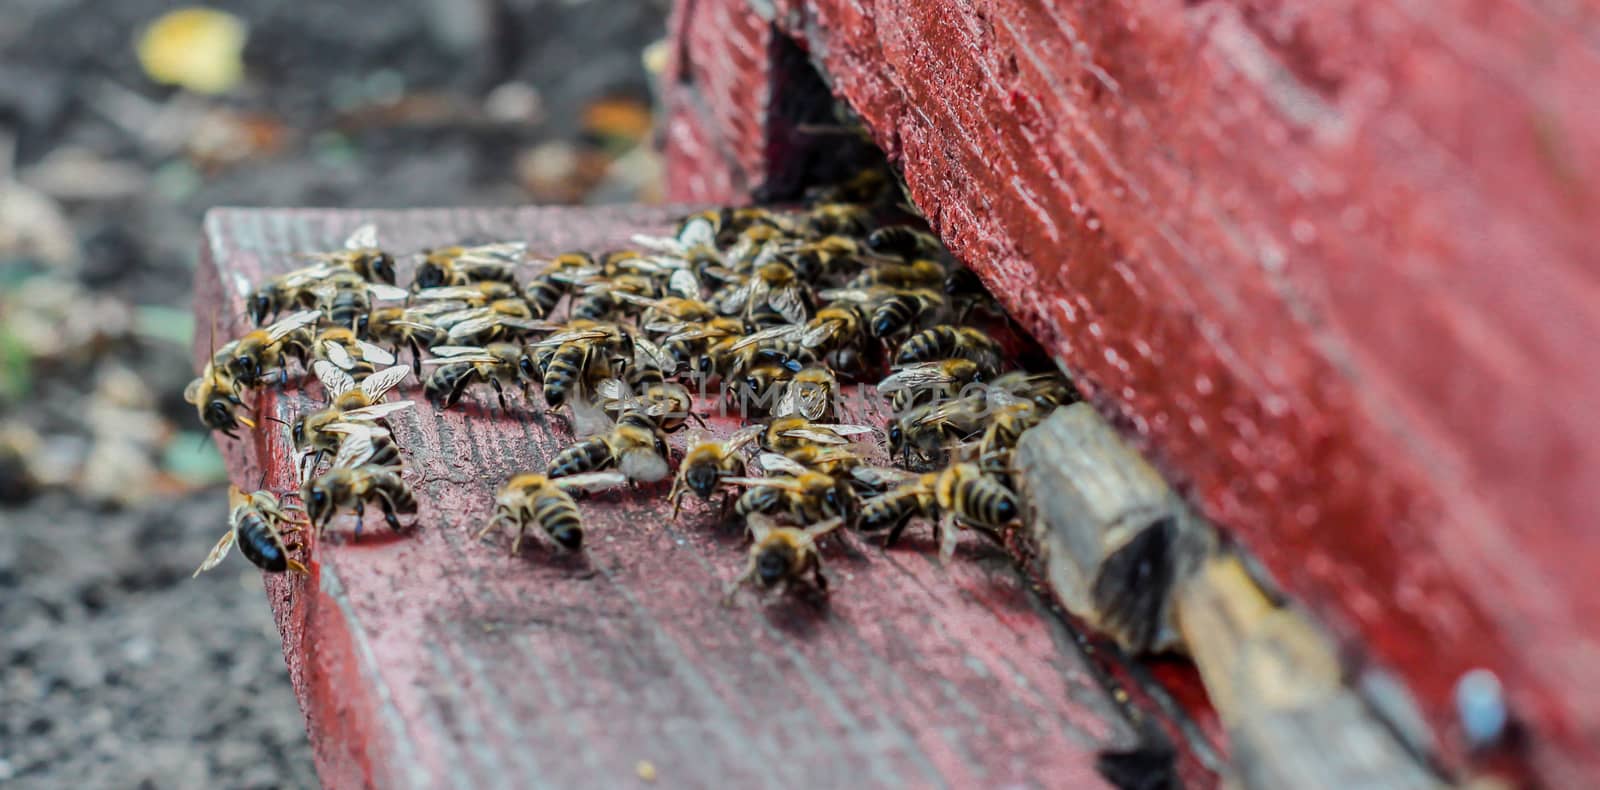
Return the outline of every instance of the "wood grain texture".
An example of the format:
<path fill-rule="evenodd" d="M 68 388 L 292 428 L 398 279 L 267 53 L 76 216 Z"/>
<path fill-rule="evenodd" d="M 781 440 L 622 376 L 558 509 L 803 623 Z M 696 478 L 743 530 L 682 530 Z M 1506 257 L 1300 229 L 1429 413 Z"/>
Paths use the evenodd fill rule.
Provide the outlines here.
<path fill-rule="evenodd" d="M 744 6 L 801 42 L 903 172 L 911 196 L 942 236 L 1076 376 L 1088 394 L 1205 514 L 1247 548 L 1356 655 L 1399 676 L 1420 704 L 1449 766 L 1473 763 L 1451 706 L 1454 682 L 1474 667 L 1496 672 L 1525 731 L 1526 767 L 1552 786 L 1574 786 L 1600 773 L 1600 601 L 1583 585 L 1600 550 L 1590 499 L 1600 480 L 1600 367 L 1586 363 L 1600 328 L 1593 230 L 1599 224 L 1600 114 L 1589 100 L 1600 57 L 1592 44 L 1593 4 L 1356 2 L 1314 4 L 1122 2 L 780 0 Z M 713 129 L 745 164 L 771 140 L 744 123 Z M 702 91 L 713 123 L 741 104 L 715 90 Z M 692 0 L 685 8 L 723 15 L 740 0 Z"/>
<path fill-rule="evenodd" d="M 1157 714 L 1119 706 L 1102 684 L 1103 672 L 999 549 L 968 541 L 948 568 L 934 562 L 931 539 L 911 534 L 895 552 L 850 543 L 826 550 L 835 596 L 826 617 L 801 603 L 718 607 L 721 586 L 741 569 L 745 551 L 738 533 L 718 529 L 705 509 L 693 506 L 680 524 L 669 521 L 658 490 L 608 493 L 582 505 L 591 529 L 586 556 L 561 556 L 537 544 L 507 558 L 503 538 L 474 542 L 497 486 L 513 472 L 539 468 L 571 435 L 535 410 L 505 416 L 480 392 L 446 414 L 424 404 L 392 421 L 422 508 L 413 534 L 394 536 L 374 517 L 357 539 L 347 517 L 310 554 L 311 576 L 267 580 L 291 673 L 308 720 L 320 775 L 328 786 L 502 787 L 636 784 L 638 762 L 649 761 L 667 786 L 1000 786 L 1098 786 L 1095 754 L 1138 747 L 1134 718 Z M 196 307 L 202 330 L 214 319 L 222 336 L 242 329 L 240 285 L 292 266 L 291 253 L 333 247 L 356 225 L 375 220 L 384 245 L 401 252 L 461 241 L 525 238 L 535 252 L 617 247 L 634 232 L 660 232 L 674 212 L 662 209 L 528 209 L 385 212 L 218 210 L 209 213 Z M 291 484 L 286 429 L 272 425 L 236 443 L 221 439 L 234 482 L 282 490 Z M 293 389 L 265 394 L 261 409 L 286 419 L 314 402 Z M 1182 777 L 1190 788 L 1214 786 L 1213 776 L 1193 770 Z M 418 384 L 408 380 L 402 394 L 421 400 Z"/>

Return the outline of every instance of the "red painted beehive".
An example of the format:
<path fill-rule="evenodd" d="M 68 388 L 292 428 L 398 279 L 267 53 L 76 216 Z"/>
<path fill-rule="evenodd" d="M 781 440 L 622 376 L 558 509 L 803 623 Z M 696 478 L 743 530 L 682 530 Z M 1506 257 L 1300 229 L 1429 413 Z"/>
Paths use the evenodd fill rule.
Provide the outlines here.
<path fill-rule="evenodd" d="M 909 196 L 951 247 L 1057 356 L 1086 392 L 1196 505 L 1334 632 L 1359 665 L 1398 677 L 1433 729 L 1433 751 L 1453 770 L 1500 758 L 1552 787 L 1582 786 L 1600 772 L 1600 605 L 1583 584 L 1600 552 L 1590 499 L 1600 482 L 1600 366 L 1591 364 L 1600 318 L 1594 238 L 1600 138 L 1593 8 L 1495 1 L 1421 6 L 1351 0 L 1308 5 L 1237 2 L 1183 3 L 873 2 L 869 0 L 680 0 L 674 15 L 665 140 L 673 198 L 717 202 L 784 196 L 806 136 L 790 113 L 798 63 L 812 62 L 902 173 Z M 1510 748 L 1470 754 L 1451 700 L 1458 678 L 1481 667 L 1502 681 L 1520 736 Z"/>

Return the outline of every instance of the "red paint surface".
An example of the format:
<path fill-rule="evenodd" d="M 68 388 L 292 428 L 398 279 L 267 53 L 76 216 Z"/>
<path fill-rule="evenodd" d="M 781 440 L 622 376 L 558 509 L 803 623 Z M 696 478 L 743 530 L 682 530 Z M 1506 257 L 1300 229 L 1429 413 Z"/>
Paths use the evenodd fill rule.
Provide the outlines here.
<path fill-rule="evenodd" d="M 571 437 L 541 413 L 502 415 L 478 392 L 463 407 L 440 415 L 425 405 L 392 420 L 421 509 L 414 534 L 394 536 L 374 517 L 358 540 L 347 517 L 310 553 L 311 577 L 268 582 L 292 677 L 306 713 L 321 776 L 329 786 L 553 786 L 638 784 L 634 765 L 650 760 L 665 785 L 756 784 L 1006 785 L 1097 786 L 1096 753 L 1133 748 L 1136 731 L 1066 627 L 1032 591 L 1002 551 L 969 541 L 947 568 L 933 561 L 931 536 L 908 536 L 908 548 L 887 553 L 860 544 L 827 550 L 835 596 L 826 618 L 800 604 L 717 606 L 720 588 L 745 562 L 741 537 L 710 525 L 706 508 L 694 504 L 681 524 L 669 522 L 659 489 L 605 494 L 584 504 L 590 544 L 584 557 L 557 555 L 532 538 L 518 559 L 505 556 L 505 537 L 473 542 L 499 483 L 515 472 L 538 468 Z M 239 330 L 241 300 L 227 285 L 291 267 L 293 252 L 330 248 L 360 222 L 376 220 L 384 244 L 400 252 L 459 241 L 526 238 L 534 250 L 603 249 L 641 231 L 661 232 L 673 211 L 623 208 L 381 212 L 220 211 L 210 214 L 198 305 L 202 324 L 219 305 L 223 334 Z M 286 430 L 277 428 L 225 446 L 234 480 L 253 485 L 265 460 L 269 485 L 288 485 Z M 315 401 L 293 390 L 265 395 L 261 409 L 285 418 Z M 1210 788 L 1216 780 L 1187 762 L 1179 767 L 1188 788 Z M 421 398 L 415 381 L 402 394 Z"/>
<path fill-rule="evenodd" d="M 1600 366 L 1589 364 L 1600 329 L 1600 295 L 1594 246 L 1600 115 L 1592 98 L 1600 56 L 1589 41 L 1594 9 L 1510 2 L 1153 3 L 875 2 L 868 0 L 780 0 L 775 23 L 806 46 L 903 171 L 912 197 L 942 235 L 1201 509 L 1249 549 L 1356 652 L 1400 674 L 1437 730 L 1441 752 L 1457 768 L 1468 759 L 1451 715 L 1450 690 L 1463 671 L 1486 666 L 1499 675 L 1525 728 L 1530 769 L 1552 786 L 1575 786 L 1600 773 L 1600 604 L 1583 583 L 1600 554 L 1600 531 L 1590 528 L 1592 492 L 1600 487 Z M 719 125 L 736 105 L 705 89 L 710 132 L 728 140 L 743 168 L 766 141 L 747 124 Z"/>

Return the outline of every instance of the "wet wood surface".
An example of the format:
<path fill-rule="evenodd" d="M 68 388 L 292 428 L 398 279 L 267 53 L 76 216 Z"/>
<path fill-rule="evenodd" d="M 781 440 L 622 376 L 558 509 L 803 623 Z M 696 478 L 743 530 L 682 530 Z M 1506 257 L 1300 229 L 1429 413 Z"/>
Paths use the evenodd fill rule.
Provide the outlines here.
<path fill-rule="evenodd" d="M 649 776 L 666 785 L 1099 786 L 1098 755 L 1139 749 L 1144 718 L 1167 716 L 1163 705 L 1141 708 L 1103 683 L 1127 675 L 1110 650 L 1092 657 L 1001 548 L 968 539 L 948 567 L 937 564 L 931 537 L 916 528 L 891 552 L 857 541 L 837 541 L 825 550 L 834 593 L 825 611 L 796 600 L 719 606 L 719 593 L 745 562 L 743 538 L 696 501 L 676 523 L 662 501 L 666 485 L 603 494 L 583 504 L 590 544 L 582 555 L 563 555 L 532 539 L 512 558 L 500 534 L 476 542 L 498 484 L 516 472 L 538 469 L 572 438 L 565 425 L 517 397 L 503 414 L 488 391 L 474 393 L 448 413 L 435 412 L 412 379 L 400 391 L 418 407 L 391 420 L 421 506 L 414 529 L 396 536 L 373 514 L 358 537 L 348 516 L 308 550 L 309 577 L 269 577 L 267 587 L 323 780 L 328 786 L 499 787 L 643 784 Z M 527 240 L 533 252 L 616 248 L 635 232 L 662 232 L 675 212 L 663 209 L 528 209 L 387 211 L 217 210 L 208 215 L 196 306 L 202 344 L 214 322 L 219 339 L 243 330 L 242 289 L 296 264 L 292 253 L 334 248 L 358 224 L 376 221 L 384 247 L 401 252 L 462 241 Z M 235 483 L 283 491 L 294 486 L 287 429 L 272 423 L 235 441 L 219 437 Z M 286 420 L 320 401 L 291 387 L 263 393 L 259 410 Z M 1216 783 L 1202 766 L 1210 745 L 1180 743 L 1182 779 L 1191 789 Z"/>

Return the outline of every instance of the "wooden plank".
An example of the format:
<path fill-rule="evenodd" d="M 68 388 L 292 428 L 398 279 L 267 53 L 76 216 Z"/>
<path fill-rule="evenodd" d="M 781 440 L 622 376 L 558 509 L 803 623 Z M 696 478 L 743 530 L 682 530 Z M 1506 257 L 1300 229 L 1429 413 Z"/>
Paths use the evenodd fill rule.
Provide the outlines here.
<path fill-rule="evenodd" d="M 1367 672 L 1397 677 L 1433 729 L 1434 748 L 1448 767 L 1468 773 L 1510 760 L 1551 786 L 1575 786 L 1600 772 L 1600 707 L 1572 689 L 1594 688 L 1600 659 L 1600 603 L 1582 586 L 1600 546 L 1587 524 L 1600 474 L 1600 367 L 1581 365 L 1600 330 L 1593 247 L 1600 112 L 1585 101 L 1598 60 L 1570 9 L 1505 0 L 1432 4 L 1342 1 L 1317 4 L 931 2 L 899 5 L 868 0 L 684 0 L 683 58 L 721 51 L 710 18 L 739 18 L 723 47 L 750 40 L 751 19 L 765 18 L 809 52 L 905 176 L 910 196 L 944 238 L 1073 373 L 1096 404 L 1202 512 L 1253 554 Z M 765 172 L 778 117 L 750 133 L 750 96 L 783 103 L 711 61 L 681 66 L 682 83 L 710 107 L 702 134 L 721 140 L 744 172 Z M 1474 749 L 1456 716 L 1455 683 L 1477 669 L 1497 676 L 1522 736 Z M 766 82 L 785 82 L 769 62 Z"/>
<path fill-rule="evenodd" d="M 539 468 L 571 436 L 537 407 L 504 415 L 479 393 L 451 412 L 435 413 L 409 380 L 402 388 L 420 407 L 392 421 L 422 507 L 414 533 L 394 536 L 374 518 L 358 539 L 345 527 L 310 549 L 311 576 L 266 581 L 295 687 L 306 713 L 320 775 L 328 786 L 479 787 L 639 783 L 644 763 L 667 785 L 1099 786 L 1098 755 L 1136 752 L 1145 745 L 1141 720 L 1166 714 L 1121 705 L 1102 683 L 1116 651 L 1097 649 L 1094 661 L 1001 549 L 967 541 L 948 568 L 934 561 L 931 539 L 911 535 L 892 553 L 849 542 L 827 549 L 835 593 L 825 613 L 798 602 L 719 607 L 720 588 L 744 563 L 742 538 L 694 506 L 678 524 L 666 517 L 661 489 L 608 493 L 585 505 L 591 545 L 582 556 L 561 556 L 535 544 L 511 559 L 502 540 L 474 542 L 496 487 L 513 472 Z M 611 248 L 635 233 L 664 230 L 670 209 L 527 209 L 386 211 L 218 210 L 209 213 L 196 308 L 202 330 L 214 320 L 222 336 L 243 330 L 241 288 L 291 266 L 294 252 L 332 248 L 359 223 L 376 221 L 384 246 L 401 252 L 461 241 L 527 239 L 534 251 Z M 271 424 L 237 442 L 221 439 L 235 483 L 284 490 L 292 485 L 286 431 Z M 315 402 L 293 389 L 265 392 L 260 409 L 286 420 Z M 1186 787 L 1210 787 L 1216 779 L 1187 757 L 1179 768 Z"/>

